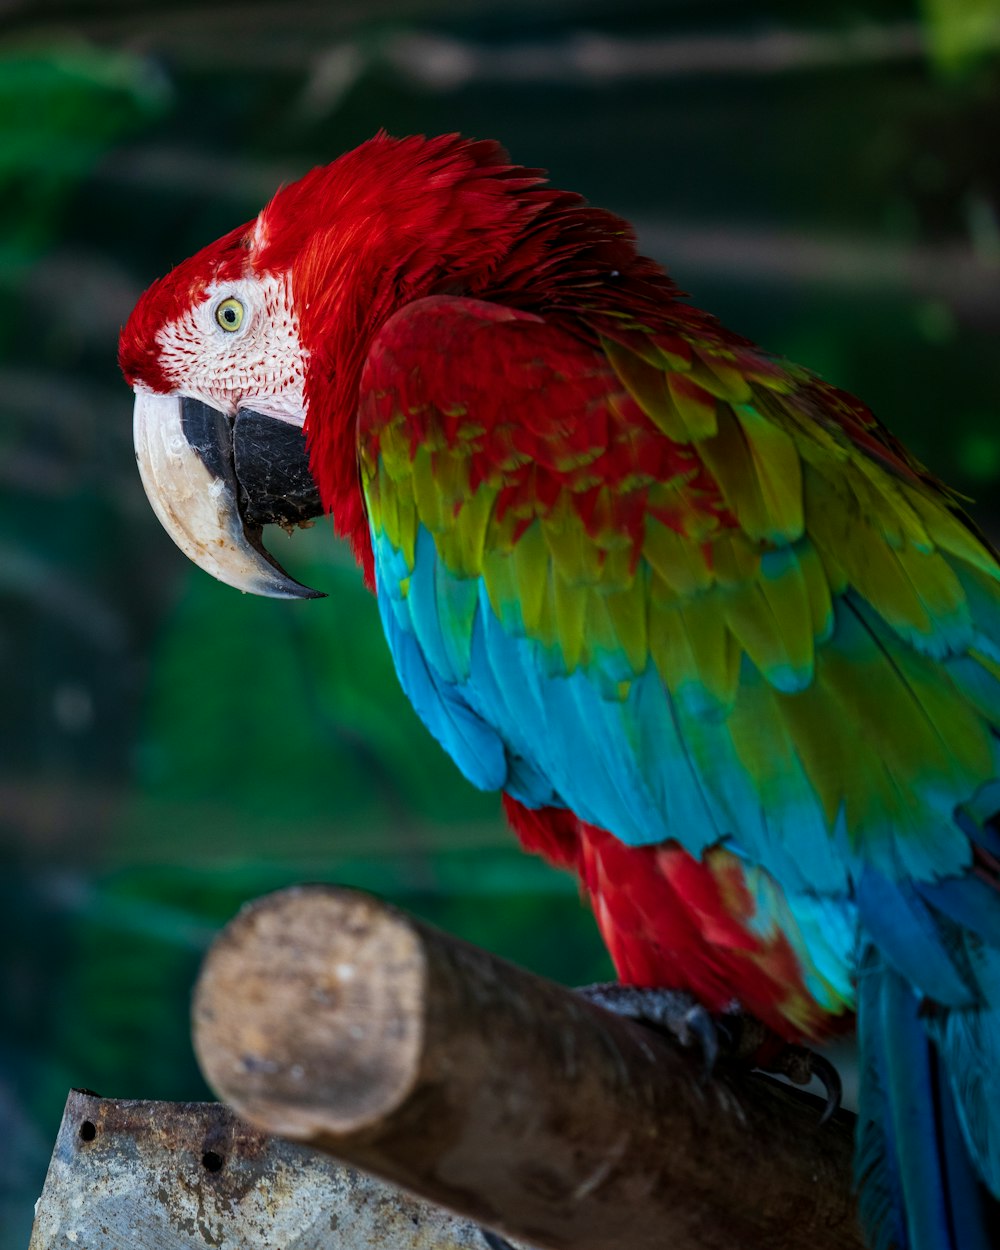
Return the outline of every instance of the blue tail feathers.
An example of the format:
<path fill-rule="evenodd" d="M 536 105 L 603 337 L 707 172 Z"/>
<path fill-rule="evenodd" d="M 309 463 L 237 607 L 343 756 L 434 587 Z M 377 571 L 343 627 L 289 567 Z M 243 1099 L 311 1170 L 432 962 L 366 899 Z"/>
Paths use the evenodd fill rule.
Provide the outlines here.
<path fill-rule="evenodd" d="M 988 1121 L 991 1107 L 978 1101 L 993 1086 L 1000 1087 L 1000 1047 L 1000 1019 L 990 1022 L 993 1013 L 981 1008 L 935 1008 L 930 1013 L 913 987 L 885 961 L 878 949 L 869 945 L 862 957 L 858 988 L 861 1093 L 856 1160 L 861 1218 L 873 1250 L 992 1250 L 1000 1244 L 1000 1205 L 989 1194 L 979 1178 L 995 1183 L 979 1156 L 996 1145 L 979 1121 Z M 977 1056 L 975 1087 L 970 1086 L 966 1066 L 972 1053 Z"/>

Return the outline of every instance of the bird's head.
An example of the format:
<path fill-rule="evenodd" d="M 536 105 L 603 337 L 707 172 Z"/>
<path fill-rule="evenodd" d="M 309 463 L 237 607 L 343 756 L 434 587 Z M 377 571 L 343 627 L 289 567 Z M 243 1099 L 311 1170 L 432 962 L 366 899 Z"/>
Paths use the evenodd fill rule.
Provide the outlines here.
<path fill-rule="evenodd" d="M 362 369 L 372 340 L 389 316 L 405 303 L 431 293 L 481 293 L 519 237 L 556 193 L 542 189 L 538 172 L 512 167 L 499 145 L 452 137 L 395 139 L 382 135 L 281 190 L 258 216 L 185 261 L 145 291 L 121 333 L 118 360 L 135 394 L 135 443 L 142 479 L 155 511 L 175 542 L 201 567 L 242 590 L 282 597 L 313 595 L 283 572 L 261 545 L 261 526 L 271 520 L 288 526 L 332 510 L 337 528 L 363 546 L 366 526 L 358 481 L 354 427 Z"/>
<path fill-rule="evenodd" d="M 136 455 L 144 487 L 157 516 L 179 547 L 202 568 L 239 589 L 280 597 L 309 597 L 316 594 L 289 577 L 262 546 L 262 526 L 269 521 L 287 525 L 307 521 L 324 510 L 308 467 L 303 427 L 307 410 L 304 395 L 305 360 L 289 270 L 259 266 L 261 221 L 259 217 L 196 254 L 151 286 L 139 300 L 120 336 L 118 363 L 135 392 L 134 427 Z"/>
<path fill-rule="evenodd" d="M 119 362 L 128 382 L 139 392 L 163 395 L 182 395 L 199 400 L 231 416 L 247 406 L 302 426 L 304 417 L 303 381 L 304 361 L 298 322 L 293 302 L 290 270 L 263 270 L 258 263 L 260 217 L 197 253 L 150 287 L 140 299 L 120 337 Z"/>

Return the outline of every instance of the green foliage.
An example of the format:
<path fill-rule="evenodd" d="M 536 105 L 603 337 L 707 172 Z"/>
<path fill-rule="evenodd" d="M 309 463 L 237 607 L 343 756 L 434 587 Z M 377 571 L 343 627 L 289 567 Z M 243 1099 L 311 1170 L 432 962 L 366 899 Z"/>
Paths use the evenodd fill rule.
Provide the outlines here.
<path fill-rule="evenodd" d="M 103 52 L 84 44 L 0 51 L 0 117 L 8 120 L 0 125 L 0 268 L 7 269 L 29 260 L 52 236 L 60 211 L 70 192 L 109 146 L 161 114 L 170 98 L 166 82 L 151 73 L 148 63 L 124 53 Z"/>
<path fill-rule="evenodd" d="M 996 431 L 997 422 L 995 417 L 991 420 L 982 420 L 974 424 L 970 422 L 973 427 L 961 436 L 957 443 L 956 454 L 958 461 L 968 478 L 976 483 L 987 484 L 995 484 L 1000 477 L 1000 436 Z"/>
<path fill-rule="evenodd" d="M 498 802 L 473 790 L 423 728 L 397 684 L 374 600 L 325 522 L 313 530 L 271 540 L 282 559 L 301 578 L 327 591 L 328 599 L 294 605 L 239 595 L 190 568 L 182 598 L 164 627 L 155 649 L 141 757 L 142 796 L 198 801 L 211 796 L 252 824 L 264 814 L 290 826 L 301 820 L 331 824 L 364 818 L 377 824 L 409 814 L 434 819 L 494 819 Z"/>
<path fill-rule="evenodd" d="M 937 65 L 947 73 L 960 73 L 995 57 L 1000 45 L 1000 0 L 922 0 L 929 49 Z"/>

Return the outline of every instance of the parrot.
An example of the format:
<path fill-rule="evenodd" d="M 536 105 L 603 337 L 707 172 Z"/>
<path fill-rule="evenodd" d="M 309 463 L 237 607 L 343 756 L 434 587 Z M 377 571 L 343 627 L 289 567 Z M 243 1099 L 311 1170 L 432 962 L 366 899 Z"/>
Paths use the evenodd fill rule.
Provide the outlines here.
<path fill-rule="evenodd" d="M 953 494 L 855 397 L 732 331 L 690 301 L 661 265 L 641 254 L 629 223 L 513 162 L 499 143 L 454 135 L 395 137 L 382 133 L 279 190 L 258 215 L 181 263 L 142 294 L 120 334 L 119 365 L 134 394 L 134 439 L 141 478 L 155 513 L 180 548 L 208 573 L 243 591 L 290 599 L 316 597 L 267 552 L 262 527 L 330 515 L 374 593 L 398 678 L 419 717 L 475 787 L 497 792 L 522 847 L 576 874 L 624 988 L 679 991 L 716 1015 L 736 1005 L 790 1045 L 813 1045 L 854 1026 L 861 1058 L 855 1165 L 861 1223 L 874 1250 L 983 1250 L 996 1243 L 1000 1177 L 1000 561 Z"/>

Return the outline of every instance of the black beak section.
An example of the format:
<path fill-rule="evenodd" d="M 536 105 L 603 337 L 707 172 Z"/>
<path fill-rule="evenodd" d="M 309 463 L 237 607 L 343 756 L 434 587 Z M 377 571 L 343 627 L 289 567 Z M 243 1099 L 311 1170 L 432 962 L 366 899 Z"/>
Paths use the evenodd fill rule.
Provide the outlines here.
<path fill-rule="evenodd" d="M 304 436 L 296 426 L 253 412 L 240 413 L 235 420 L 195 399 L 136 394 L 134 430 L 140 475 L 154 511 L 177 545 L 205 571 L 240 590 L 280 598 L 316 598 L 322 595 L 291 578 L 263 547 L 262 525 L 274 522 L 288 529 L 323 514 L 318 492 L 309 471 Z"/>
<path fill-rule="evenodd" d="M 318 491 L 309 467 L 305 436 L 300 427 L 251 411 L 237 414 L 233 442 L 235 472 L 240 488 L 240 511 L 246 527 L 261 527 L 266 524 L 277 524 L 288 530 L 297 525 L 308 522 L 323 514 Z"/>

